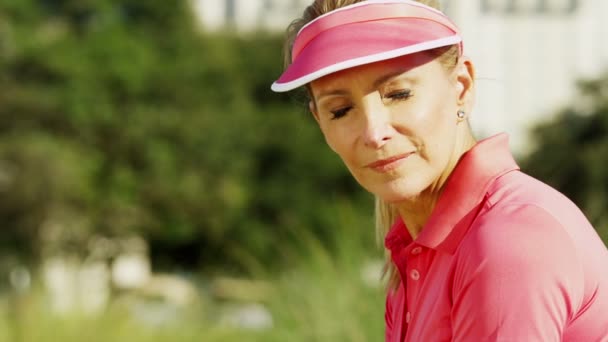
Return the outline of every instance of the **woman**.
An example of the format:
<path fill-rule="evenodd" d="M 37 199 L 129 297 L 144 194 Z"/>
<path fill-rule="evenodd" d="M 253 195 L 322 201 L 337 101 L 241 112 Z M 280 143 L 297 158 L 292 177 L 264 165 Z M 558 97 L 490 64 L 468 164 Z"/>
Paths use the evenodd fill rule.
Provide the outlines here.
<path fill-rule="evenodd" d="M 503 134 L 476 142 L 468 122 L 475 96 L 475 70 L 472 61 L 462 55 L 462 39 L 455 25 L 441 12 L 419 2 L 404 0 L 317 0 L 290 26 L 287 53 L 288 67 L 271 88 L 276 91 L 288 91 L 304 86 L 310 96 L 310 108 L 330 148 L 338 154 L 357 181 L 377 198 L 377 227 L 389 252 L 387 263 L 390 276 L 386 305 L 386 341 L 608 341 L 608 251 L 590 224 L 574 204 L 552 188 L 520 172 L 509 151 L 507 136 Z"/>

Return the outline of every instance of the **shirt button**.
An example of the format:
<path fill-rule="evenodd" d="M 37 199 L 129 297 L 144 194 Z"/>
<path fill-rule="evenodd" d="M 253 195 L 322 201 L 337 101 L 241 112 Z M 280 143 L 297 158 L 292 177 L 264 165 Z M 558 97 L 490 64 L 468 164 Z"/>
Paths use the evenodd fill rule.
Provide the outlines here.
<path fill-rule="evenodd" d="M 411 313 L 408 311 L 406 314 L 405 320 L 406 318 L 406 323 L 409 324 L 411 320 Z"/>
<path fill-rule="evenodd" d="M 420 274 L 418 270 L 414 269 L 410 272 L 410 277 L 414 280 L 419 280 L 420 276 Z"/>
<path fill-rule="evenodd" d="M 417 255 L 421 253 L 422 252 L 422 248 L 420 247 L 416 247 L 412 249 L 411 254 L 413 255 Z"/>

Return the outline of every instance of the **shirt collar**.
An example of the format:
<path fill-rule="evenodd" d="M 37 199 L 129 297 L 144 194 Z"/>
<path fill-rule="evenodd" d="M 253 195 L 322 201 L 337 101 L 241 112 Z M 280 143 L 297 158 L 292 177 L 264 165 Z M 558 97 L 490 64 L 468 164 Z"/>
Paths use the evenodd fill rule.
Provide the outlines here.
<path fill-rule="evenodd" d="M 489 186 L 495 179 L 508 172 L 519 169 L 510 152 L 508 144 L 508 134 L 502 133 L 480 141 L 470 150 L 463 155 L 452 173 L 448 179 L 443 191 L 427 223 L 416 240 L 417 244 L 453 254 L 475 216 Z M 413 241 L 401 219 L 397 220 L 385 238 L 385 246 L 392 251 L 406 246 Z"/>

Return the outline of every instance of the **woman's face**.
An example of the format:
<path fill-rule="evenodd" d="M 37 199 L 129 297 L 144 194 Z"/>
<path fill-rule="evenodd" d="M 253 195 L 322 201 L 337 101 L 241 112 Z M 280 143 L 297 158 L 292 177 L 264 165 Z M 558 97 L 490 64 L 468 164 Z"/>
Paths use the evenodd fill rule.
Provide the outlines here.
<path fill-rule="evenodd" d="M 388 202 L 396 202 L 415 199 L 422 193 L 440 187 L 450 173 L 449 165 L 455 165 L 460 155 L 456 147 L 456 140 L 469 129 L 466 123 L 458 121 L 457 110 L 470 111 L 473 71 L 470 61 L 462 61 L 452 70 L 448 70 L 437 61 L 425 53 L 418 53 L 349 69 L 326 76 L 311 83 L 313 99 L 311 109 L 318 122 L 328 144 L 341 158 L 357 181 L 367 190 Z"/>

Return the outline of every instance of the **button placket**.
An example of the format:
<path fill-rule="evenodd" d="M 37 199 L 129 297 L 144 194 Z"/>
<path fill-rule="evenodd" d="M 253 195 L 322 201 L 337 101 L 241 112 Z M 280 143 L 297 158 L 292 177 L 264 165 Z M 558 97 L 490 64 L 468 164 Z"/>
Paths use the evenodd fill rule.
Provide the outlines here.
<path fill-rule="evenodd" d="M 410 268 L 409 275 L 412 280 L 417 281 L 420 279 L 420 273 L 418 269 L 416 268 L 412 268 L 411 270 Z M 412 256 L 419 256 L 422 252 L 422 247 L 418 246 L 415 247 L 410 250 L 411 257 Z"/>

